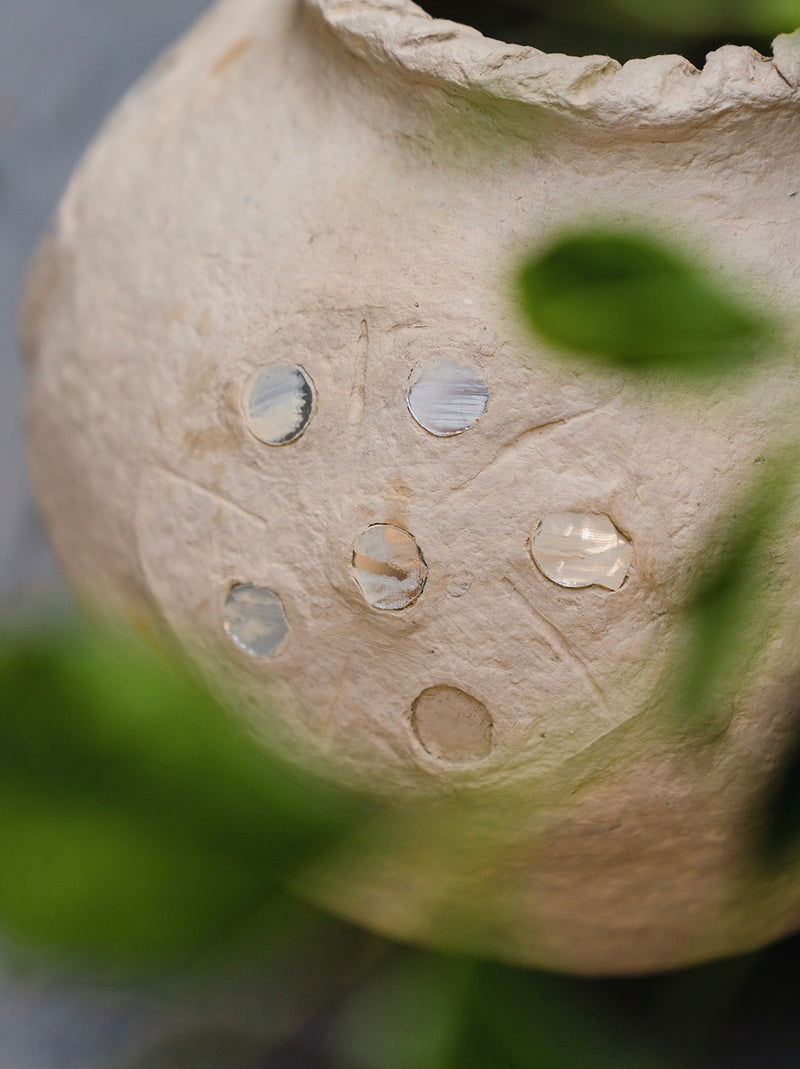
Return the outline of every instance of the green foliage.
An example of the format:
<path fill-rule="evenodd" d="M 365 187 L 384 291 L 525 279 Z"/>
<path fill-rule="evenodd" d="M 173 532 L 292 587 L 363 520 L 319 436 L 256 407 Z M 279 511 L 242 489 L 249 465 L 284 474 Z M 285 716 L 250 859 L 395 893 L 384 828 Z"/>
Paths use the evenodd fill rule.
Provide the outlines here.
<path fill-rule="evenodd" d="M 335 1063 L 353 1069 L 479 1069 L 495 1065 L 510 1069 L 655 1069 L 667 1064 L 590 1002 L 582 998 L 577 983 L 509 967 L 413 951 L 399 951 L 369 984 L 362 986 L 341 1015 L 334 1046 L 342 1060 Z"/>
<path fill-rule="evenodd" d="M 195 680 L 128 635 L 74 631 L 7 639 L 0 647 L 0 692 L 5 697 L 0 725 L 0 909 L 5 926 L 28 943 L 130 965 L 171 963 L 205 948 L 260 912 L 300 866 L 335 842 L 358 811 L 358 802 L 301 773 L 250 741 Z"/>
<path fill-rule="evenodd" d="M 796 735 L 765 794 L 756 846 L 757 860 L 770 868 L 780 869 L 789 864 L 796 864 L 800 853 L 800 739 Z"/>
<path fill-rule="evenodd" d="M 653 31 L 678 32 L 684 37 L 721 35 L 724 40 L 726 35 L 771 34 L 793 30 L 800 22 L 800 6 L 796 0 L 702 0 L 676 0 L 667 8 L 656 0 L 601 0 L 601 7 L 606 8 L 614 26 L 621 26 L 625 19 Z M 526 6 L 539 0 L 520 0 Z"/>
<path fill-rule="evenodd" d="M 447 1069 L 482 1069 L 487 1065 L 500 1064 L 511 1069 L 560 1069 L 564 1066 L 574 1069 L 657 1069 L 668 1064 L 667 1060 L 654 1053 L 628 1029 L 624 1033 L 605 1007 L 592 1004 L 575 982 L 532 972 L 524 972 L 499 965 L 483 963 L 478 966 L 465 1017 L 465 1026 L 456 1055 Z"/>
<path fill-rule="evenodd" d="M 558 5 L 542 0 L 430 0 L 425 8 L 434 16 L 447 18 L 473 25 L 490 36 L 536 47 L 544 51 L 576 55 L 607 54 L 620 61 L 660 54 L 683 54 L 698 66 L 703 66 L 707 52 L 728 43 L 747 44 L 769 56 L 771 40 L 780 33 L 793 31 L 800 23 L 800 3 L 796 0 L 677 0 L 666 6 L 656 0 L 569 0 Z"/>
<path fill-rule="evenodd" d="M 775 617 L 771 578 L 775 537 L 785 519 L 787 503 L 793 480 L 793 466 L 784 458 L 763 466 L 758 479 L 747 487 L 732 515 L 718 525 L 713 542 L 718 548 L 701 560 L 678 622 L 682 640 L 662 686 L 671 694 L 672 727 L 696 732 L 714 731 L 725 726 L 726 714 L 752 663 L 771 635 L 771 623 Z"/>
<path fill-rule="evenodd" d="M 590 229 L 570 233 L 527 260 L 519 272 L 519 295 L 523 311 L 534 330 L 554 346 L 580 354 L 601 365 L 651 372 L 657 370 L 683 375 L 717 375 L 752 362 L 755 344 L 764 342 L 770 333 L 763 317 L 727 295 L 710 276 L 681 255 L 652 238 L 640 233 Z"/>
<path fill-rule="evenodd" d="M 719 37 L 720 43 L 744 35 L 770 35 L 793 30 L 800 22 L 800 8 L 795 0 L 677 0 L 667 7 L 655 0 L 570 0 L 555 10 L 544 0 L 508 0 L 508 6 L 530 14 L 535 19 L 547 19 L 575 29 L 605 28 L 609 35 L 618 37 L 622 42 L 634 35 L 657 46 L 651 51 L 663 51 L 658 42 L 690 42 L 697 39 Z"/>
<path fill-rule="evenodd" d="M 450 1065 L 464 1027 L 465 1002 L 474 971 L 473 963 L 439 955 L 400 951 L 371 978 L 371 982 L 360 987 L 340 1016 L 333 1045 L 343 1065 L 351 1069 L 372 1069 L 375 1065 L 385 1069 L 443 1069 Z"/>

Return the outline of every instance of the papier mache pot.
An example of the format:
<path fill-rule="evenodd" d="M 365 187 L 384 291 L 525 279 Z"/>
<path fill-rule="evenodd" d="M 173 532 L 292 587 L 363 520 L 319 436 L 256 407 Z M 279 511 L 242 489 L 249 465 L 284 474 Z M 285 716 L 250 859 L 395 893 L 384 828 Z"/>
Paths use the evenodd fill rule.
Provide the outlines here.
<path fill-rule="evenodd" d="M 750 949 L 800 924 L 800 879 L 749 865 L 759 799 L 790 740 L 798 697 L 798 508 L 776 523 L 762 584 L 772 600 L 760 643 L 703 738 L 668 727 L 685 641 L 685 592 L 736 523 L 737 507 L 777 462 L 797 394 L 795 360 L 783 352 L 730 383 L 694 392 L 670 381 L 644 386 L 619 373 L 558 361 L 522 327 L 511 284 L 519 261 L 567 227 L 596 222 L 647 228 L 724 270 L 782 317 L 797 304 L 800 269 L 800 45 L 792 34 L 776 38 L 772 60 L 744 47 L 721 47 L 700 71 L 676 55 L 630 61 L 556 55 L 490 40 L 469 27 L 434 19 L 406 0 L 222 0 L 130 92 L 84 157 L 35 260 L 25 300 L 23 330 L 30 375 L 28 418 L 32 474 L 54 545 L 69 579 L 84 596 L 163 624 L 261 737 L 339 778 L 432 813 L 432 827 L 401 825 L 389 851 L 371 844 L 309 882 L 309 892 L 336 910 L 388 934 L 444 946 L 459 933 L 467 946 L 514 961 L 590 974 L 656 970 Z M 440 807 L 468 795 L 453 832 Z"/>

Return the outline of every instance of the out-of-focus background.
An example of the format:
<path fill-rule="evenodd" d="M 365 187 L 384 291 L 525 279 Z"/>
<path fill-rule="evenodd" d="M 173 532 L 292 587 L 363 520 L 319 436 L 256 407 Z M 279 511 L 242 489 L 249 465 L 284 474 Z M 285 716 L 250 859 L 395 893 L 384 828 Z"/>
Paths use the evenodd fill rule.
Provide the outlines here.
<path fill-rule="evenodd" d="M 131 83 L 208 6 L 201 0 L 0 0 L 0 611 L 3 625 L 38 606 L 51 607 L 66 598 L 28 487 L 21 422 L 24 371 L 16 343 L 16 309 L 27 263 L 73 168 L 94 131 Z M 111 1064 L 126 1069 L 179 1069 L 244 1069 L 263 1064 L 261 1055 L 272 1027 L 292 1013 L 291 980 L 272 969 L 267 977 L 250 974 L 247 982 L 206 984 L 201 992 L 187 985 L 154 990 L 96 983 L 16 962 L 8 955 L 0 963 L 0 1066 L 4 1069 L 84 1069 Z"/>
<path fill-rule="evenodd" d="M 28 259 L 79 156 L 100 122 L 126 89 L 207 5 L 201 0 L 0 0 L 0 610 L 7 625 L 19 611 L 67 599 L 39 522 L 26 479 L 21 420 L 24 374 L 15 339 L 16 307 Z M 340 926 L 307 928 L 307 945 L 272 949 L 268 958 L 208 978 L 165 982 L 156 987 L 100 983 L 0 954 L 0 1066 L 4 1069 L 306 1069 L 331 1065 L 381 1069 L 395 1062 L 367 1053 L 330 1056 L 329 1035 L 339 1027 L 342 1002 L 359 998 L 359 986 L 338 982 L 359 954 L 367 961 L 362 976 L 371 976 L 392 949 Z M 795 939 L 755 956 L 668 976 L 634 980 L 557 982 L 557 996 L 591 1001 L 601 1016 L 606 1012 L 669 1065 L 708 1069 L 794 1069 L 800 1061 L 800 1021 L 796 1013 L 800 940 Z M 569 1069 L 576 1064 L 565 1050 L 564 1059 L 546 1062 Z"/>
<path fill-rule="evenodd" d="M 26 481 L 20 421 L 23 369 L 16 345 L 16 308 L 27 262 L 82 151 L 109 110 L 144 69 L 209 5 L 199 0 L 0 0 L 0 377 L 0 604 L 7 613 L 14 600 L 50 590 L 58 581 L 56 569 L 36 516 Z"/>

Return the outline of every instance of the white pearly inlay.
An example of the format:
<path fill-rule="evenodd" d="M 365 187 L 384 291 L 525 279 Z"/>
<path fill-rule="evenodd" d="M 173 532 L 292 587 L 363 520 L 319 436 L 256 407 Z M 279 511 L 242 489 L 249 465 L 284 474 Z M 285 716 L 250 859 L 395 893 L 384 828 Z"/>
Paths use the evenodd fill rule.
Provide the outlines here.
<path fill-rule="evenodd" d="M 575 588 L 597 585 L 610 590 L 618 590 L 628 575 L 632 552 L 631 544 L 617 529 L 606 515 L 569 512 L 558 512 L 546 515 L 539 523 L 532 538 L 531 551 L 534 562 L 547 578 L 564 587 Z"/>
<path fill-rule="evenodd" d="M 250 584 L 235 584 L 230 590 L 225 601 L 224 628 L 236 646 L 252 657 L 261 659 L 274 656 L 288 633 L 288 624 L 280 595 L 271 589 Z"/>
<path fill-rule="evenodd" d="M 356 580 L 367 602 L 375 608 L 386 610 L 401 610 L 413 604 L 421 594 L 427 577 L 427 567 L 415 540 L 408 532 L 396 526 L 385 524 L 374 524 L 367 528 L 356 540 L 353 547 L 352 562 Z"/>
<path fill-rule="evenodd" d="M 420 426 L 437 436 L 443 437 L 457 435 L 473 427 L 483 415 L 487 407 L 489 394 L 488 386 L 472 369 L 455 365 L 447 361 L 441 361 L 423 371 L 408 390 L 407 403 L 410 413 Z"/>
<path fill-rule="evenodd" d="M 259 441 L 271 446 L 289 445 L 304 433 L 311 418 L 314 399 L 313 386 L 305 371 L 299 365 L 272 365 L 260 368 L 249 382 L 244 398 L 244 407 L 247 423 L 251 432 Z"/>

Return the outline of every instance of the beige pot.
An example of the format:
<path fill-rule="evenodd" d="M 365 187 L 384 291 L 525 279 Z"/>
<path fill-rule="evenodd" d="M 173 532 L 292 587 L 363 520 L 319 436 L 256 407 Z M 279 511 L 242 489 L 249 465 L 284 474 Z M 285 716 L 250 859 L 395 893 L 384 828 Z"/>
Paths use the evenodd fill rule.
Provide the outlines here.
<path fill-rule="evenodd" d="M 725 730 L 702 744 L 664 730 L 665 676 L 675 655 L 687 580 L 760 463 L 772 460 L 794 392 L 795 365 L 781 362 L 701 396 L 668 384 L 644 392 L 621 376 L 556 362 L 520 328 L 509 290 L 516 263 L 565 225 L 598 218 L 647 225 L 750 283 L 777 312 L 796 305 L 800 264 L 799 49 L 793 36 L 777 39 L 774 61 L 734 46 L 712 53 L 702 73 L 675 55 L 619 64 L 604 57 L 572 58 L 494 42 L 463 26 L 431 20 L 407 0 L 223 0 L 126 97 L 81 164 L 33 270 L 23 323 L 31 374 L 29 421 L 33 476 L 59 558 L 79 591 L 164 620 L 212 677 L 241 699 L 264 735 L 305 749 L 340 776 L 403 798 L 443 797 L 464 786 L 501 793 L 504 800 L 460 832 L 458 866 L 409 833 L 368 875 L 352 857 L 317 894 L 342 911 L 395 935 L 446 943 L 454 920 L 482 950 L 524 962 L 590 973 L 658 969 L 757 946 L 800 923 L 800 886 L 790 876 L 742 875 L 755 801 L 785 740 L 797 695 L 798 543 L 782 532 L 773 586 L 780 597 L 766 644 L 727 708 Z"/>

